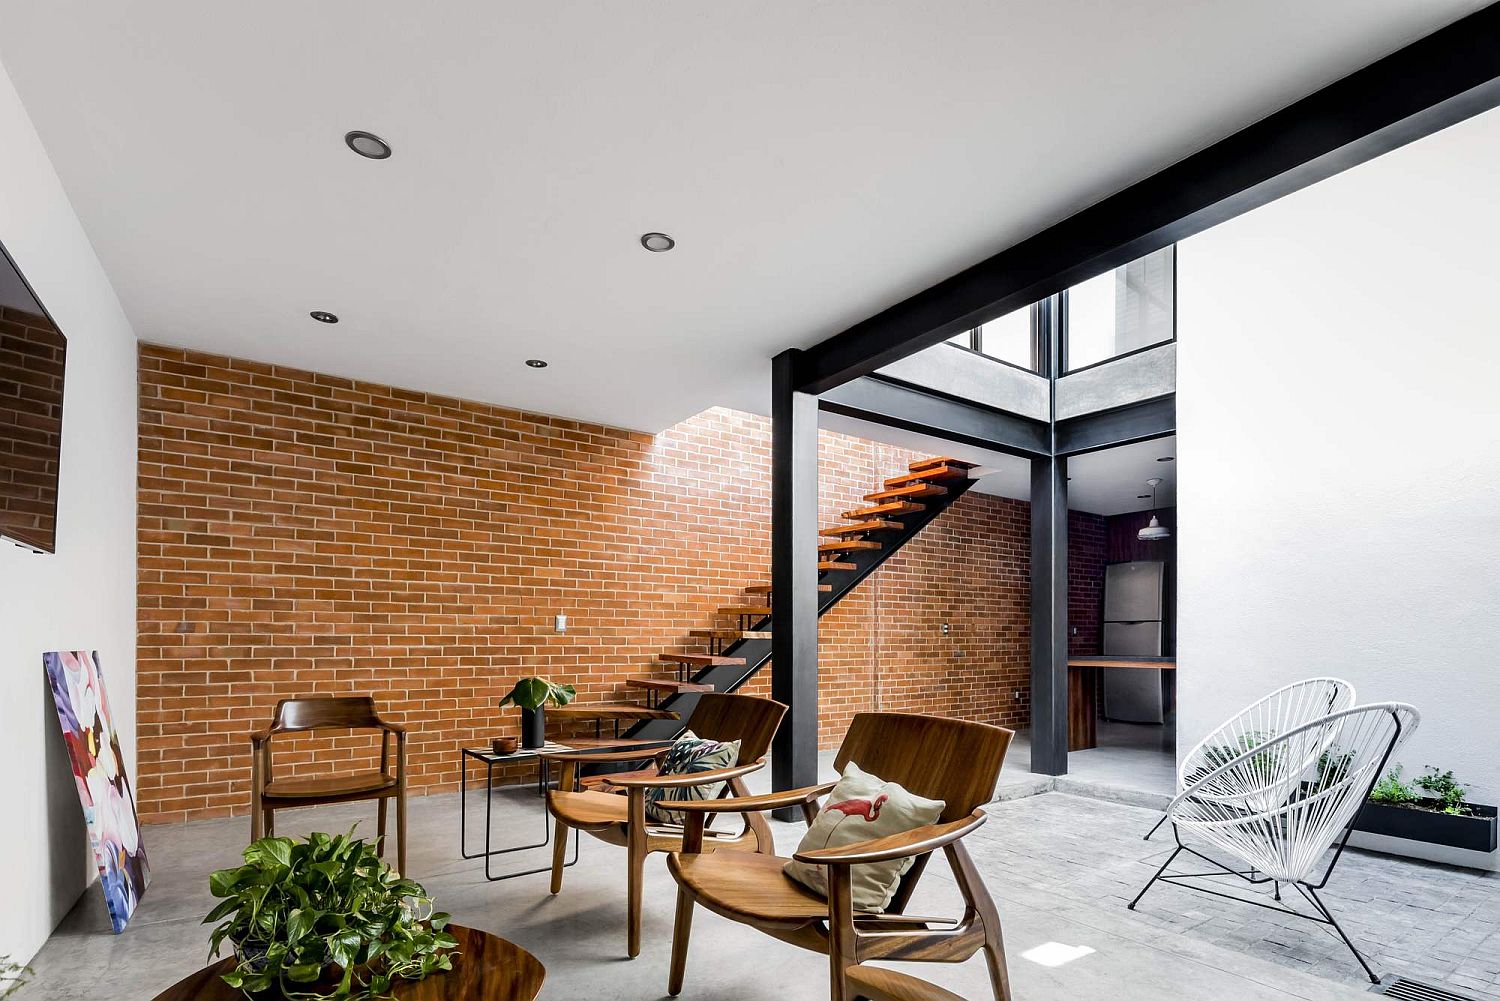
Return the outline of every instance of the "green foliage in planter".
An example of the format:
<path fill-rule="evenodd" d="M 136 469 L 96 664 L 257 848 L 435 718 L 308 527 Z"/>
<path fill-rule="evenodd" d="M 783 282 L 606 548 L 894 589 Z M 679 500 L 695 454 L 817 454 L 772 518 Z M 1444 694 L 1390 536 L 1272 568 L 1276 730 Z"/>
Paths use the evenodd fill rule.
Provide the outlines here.
<path fill-rule="evenodd" d="M 559 707 L 565 706 L 576 698 L 575 686 L 555 684 L 541 678 L 532 677 L 518 681 L 510 692 L 500 700 L 499 706 L 514 705 L 526 710 L 534 711 L 547 703 Z"/>
<path fill-rule="evenodd" d="M 1414 784 L 1428 793 L 1437 801 L 1434 809 L 1445 814 L 1457 816 L 1467 816 L 1471 812 L 1466 802 L 1466 791 L 1456 780 L 1453 772 L 1449 770 L 1439 773 L 1435 767 L 1428 765 L 1427 774 L 1414 779 Z"/>
<path fill-rule="evenodd" d="M 211 873 L 210 890 L 220 901 L 203 923 L 221 922 L 211 933 L 210 953 L 216 956 L 225 938 L 234 944 L 239 962 L 223 981 L 249 994 L 275 986 L 289 999 L 366 999 L 388 996 L 395 979 L 420 979 L 437 970 L 451 970 L 454 938 L 443 931 L 449 915 L 431 912 L 431 901 L 420 884 L 399 876 L 377 856 L 374 845 L 353 837 L 353 831 L 343 835 L 313 834 L 305 841 L 265 837 L 244 849 L 244 865 Z"/>
<path fill-rule="evenodd" d="M 14 962 L 7 956 L 0 956 L 0 998 L 8 997 L 27 982 L 26 976 L 34 972 L 28 967 Z"/>
<path fill-rule="evenodd" d="M 1396 765 L 1389 769 L 1386 775 L 1379 780 L 1372 789 L 1369 796 L 1370 801 L 1390 806 L 1403 806 L 1415 803 L 1419 797 L 1412 787 L 1402 780 L 1402 766 Z"/>

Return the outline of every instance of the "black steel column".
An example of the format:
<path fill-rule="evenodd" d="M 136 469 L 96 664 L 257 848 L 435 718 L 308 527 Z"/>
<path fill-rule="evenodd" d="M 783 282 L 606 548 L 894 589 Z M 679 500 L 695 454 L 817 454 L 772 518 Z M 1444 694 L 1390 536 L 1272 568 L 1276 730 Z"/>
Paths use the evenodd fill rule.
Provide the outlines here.
<path fill-rule="evenodd" d="M 1068 605 L 1067 459 L 1063 457 L 1033 459 L 1031 465 L 1031 650 L 1031 770 L 1036 773 L 1056 775 L 1067 774 L 1068 736 Z"/>
<path fill-rule="evenodd" d="M 776 791 L 813 785 L 818 781 L 818 425 L 818 397 L 795 390 L 794 364 L 801 351 L 784 351 L 773 360 L 772 397 L 772 598 L 772 696 L 790 708 L 772 744 L 772 784 Z M 802 815 L 798 808 L 776 812 L 779 819 L 798 820 Z"/>

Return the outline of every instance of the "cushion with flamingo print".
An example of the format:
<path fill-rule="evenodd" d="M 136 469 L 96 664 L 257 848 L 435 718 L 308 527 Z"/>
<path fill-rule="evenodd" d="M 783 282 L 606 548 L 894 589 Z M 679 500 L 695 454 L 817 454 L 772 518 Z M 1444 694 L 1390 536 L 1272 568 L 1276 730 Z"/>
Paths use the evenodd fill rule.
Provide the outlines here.
<path fill-rule="evenodd" d="M 909 831 L 936 822 L 946 805 L 944 801 L 927 799 L 911 793 L 900 785 L 866 773 L 851 761 L 798 847 L 798 852 L 845 846 Z M 852 897 L 854 910 L 880 914 L 891 902 L 902 876 L 914 862 L 912 858 L 851 866 Z M 792 861 L 783 868 L 788 877 L 822 895 L 827 895 L 826 867 Z"/>
<path fill-rule="evenodd" d="M 664 757 L 658 770 L 659 775 L 678 775 L 706 772 L 732 767 L 737 763 L 741 741 L 723 742 L 696 737 L 690 729 L 677 739 Z M 649 788 L 645 794 L 645 810 L 648 818 L 661 823 L 683 823 L 682 812 L 670 810 L 667 805 L 672 801 L 716 799 L 724 790 L 726 783 L 721 781 L 704 785 L 667 788 Z"/>

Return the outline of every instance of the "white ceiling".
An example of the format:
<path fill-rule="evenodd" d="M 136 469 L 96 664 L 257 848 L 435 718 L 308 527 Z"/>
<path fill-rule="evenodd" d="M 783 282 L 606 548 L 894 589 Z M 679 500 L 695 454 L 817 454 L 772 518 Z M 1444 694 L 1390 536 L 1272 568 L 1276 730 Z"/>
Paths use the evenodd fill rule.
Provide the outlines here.
<path fill-rule="evenodd" d="M 1068 507 L 1106 516 L 1153 509 L 1152 499 L 1139 496 L 1151 493 L 1146 481 L 1154 476 L 1162 479 L 1156 490 L 1156 507 L 1170 507 L 1176 503 L 1176 436 L 1094 452 L 1072 458 L 1069 463 Z M 1030 461 L 1003 453 L 975 448 L 934 437 L 824 412 L 818 416 L 823 428 L 932 455 L 945 455 L 978 464 L 971 474 L 978 480 L 972 491 L 1030 501 Z M 1172 457 L 1170 462 L 1157 462 L 1161 457 Z"/>
<path fill-rule="evenodd" d="M 769 357 L 788 345 L 808 346 L 1485 3 L 1481 0 L 1267 0 L 832 2 L 527 3 L 455 0 L 436 5 L 373 0 L 273 0 L 230 6 L 191 0 L 16 2 L 5 4 L 0 59 L 16 84 L 140 338 L 653 431 L 715 403 L 765 412 Z M 387 137 L 396 155 L 380 163 L 355 157 L 340 140 L 352 128 Z M 650 229 L 675 235 L 677 250 L 653 256 L 636 243 Z M 308 320 L 313 308 L 341 314 L 337 327 Z M 552 362 L 543 372 L 522 367 L 533 356 Z"/>

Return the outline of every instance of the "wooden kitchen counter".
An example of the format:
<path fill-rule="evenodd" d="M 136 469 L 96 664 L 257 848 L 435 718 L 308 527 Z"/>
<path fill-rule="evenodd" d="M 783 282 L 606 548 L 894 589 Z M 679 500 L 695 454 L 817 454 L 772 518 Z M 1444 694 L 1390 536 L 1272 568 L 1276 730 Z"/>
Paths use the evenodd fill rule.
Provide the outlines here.
<path fill-rule="evenodd" d="M 1070 751 L 1097 747 L 1097 723 L 1101 693 L 1101 669 L 1143 669 L 1176 670 L 1175 657 L 1116 656 L 1082 656 L 1069 658 L 1068 725 L 1068 745 Z M 1168 707 L 1168 712 L 1173 711 L 1176 707 Z"/>
<path fill-rule="evenodd" d="M 1176 666 L 1175 657 L 1091 656 L 1070 657 L 1068 663 L 1069 668 L 1097 667 L 1102 668 L 1129 668 L 1174 670 Z"/>

